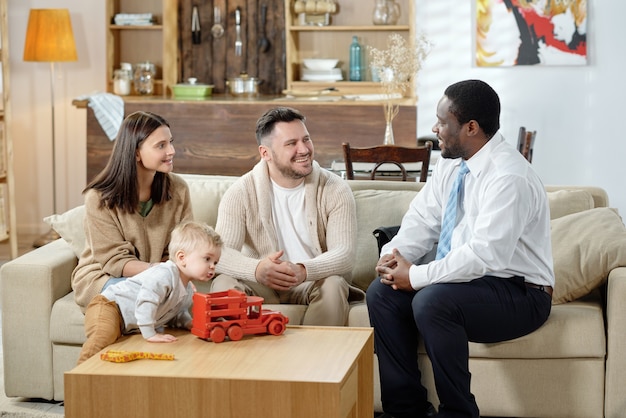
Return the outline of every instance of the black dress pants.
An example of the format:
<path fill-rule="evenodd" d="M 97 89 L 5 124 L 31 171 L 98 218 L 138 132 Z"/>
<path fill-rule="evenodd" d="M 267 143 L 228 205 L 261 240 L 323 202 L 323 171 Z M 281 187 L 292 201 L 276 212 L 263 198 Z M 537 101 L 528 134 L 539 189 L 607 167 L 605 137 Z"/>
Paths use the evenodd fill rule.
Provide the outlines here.
<path fill-rule="evenodd" d="M 479 417 L 479 409 L 470 390 L 469 354 L 468 341 L 490 343 L 513 339 L 533 332 L 547 320 L 551 307 L 551 296 L 540 289 L 527 287 L 522 277 L 502 278 L 486 276 L 464 283 L 447 283 L 430 285 L 416 292 L 407 292 L 395 290 L 376 279 L 367 290 L 367 303 L 371 324 L 374 328 L 375 348 L 378 358 L 381 384 L 381 398 L 384 411 L 398 418 L 408 417 L 415 418 L 424 416 L 427 399 L 427 391 L 421 383 L 421 375 L 417 362 L 418 339 L 422 338 L 428 355 L 432 363 L 436 389 L 440 401 L 438 417 Z"/>

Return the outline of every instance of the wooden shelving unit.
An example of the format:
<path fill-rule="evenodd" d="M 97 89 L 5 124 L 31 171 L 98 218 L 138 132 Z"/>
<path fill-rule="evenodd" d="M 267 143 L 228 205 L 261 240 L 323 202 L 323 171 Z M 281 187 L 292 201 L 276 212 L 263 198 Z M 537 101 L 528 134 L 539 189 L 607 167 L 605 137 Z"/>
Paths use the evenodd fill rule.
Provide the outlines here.
<path fill-rule="evenodd" d="M 201 46 L 186 45 L 184 36 L 188 33 L 189 7 L 176 0 L 106 0 L 107 56 L 107 91 L 113 92 L 113 72 L 123 62 L 134 64 L 149 61 L 156 65 L 157 71 L 155 96 L 171 97 L 170 86 L 182 81 L 183 76 L 193 75 L 216 85 L 215 91 L 223 92 L 224 80 L 238 74 L 233 68 L 245 68 L 255 76 L 268 79 L 284 73 L 284 86 L 287 90 L 314 91 L 330 87 L 338 88 L 342 94 L 376 94 L 381 92 L 379 83 L 372 82 L 369 69 L 367 47 L 386 48 L 389 33 L 398 33 L 410 40 L 415 39 L 414 26 L 414 5 L 412 0 L 396 0 L 402 11 L 397 25 L 374 25 L 372 21 L 374 2 L 365 4 L 360 0 L 337 0 L 338 12 L 331 15 L 329 26 L 300 26 L 293 6 L 295 0 L 283 0 L 284 10 L 273 8 L 268 18 L 284 20 L 284 56 L 276 38 L 272 39 L 273 48 L 270 54 L 259 56 L 256 49 L 258 26 L 258 10 L 248 5 L 245 9 L 246 22 L 244 57 L 234 57 L 230 47 L 234 42 L 231 28 L 232 10 L 221 2 L 222 20 L 228 30 L 222 38 L 213 40 L 208 29 L 212 23 L 212 3 L 200 1 L 203 23 L 203 41 Z M 300 69 L 303 58 L 337 58 L 345 80 L 332 83 L 301 81 Z M 349 62 L 349 46 L 354 35 L 358 36 L 363 49 L 365 69 L 365 81 L 357 82 L 346 81 Z M 115 25 L 113 18 L 118 13 L 152 13 L 156 18 L 155 24 L 148 26 L 129 26 Z M 415 91 L 407 92 L 404 104 L 411 105 L 415 103 Z M 261 63 L 270 65 L 271 71 L 267 73 Z M 271 87 L 283 86 L 282 81 Z M 279 89 L 271 93 L 281 93 Z"/>
<path fill-rule="evenodd" d="M 179 62 L 178 55 L 178 0 L 106 0 L 106 25 L 107 29 L 106 50 L 107 69 L 106 73 L 107 81 L 107 92 L 113 92 L 113 70 L 120 68 L 120 63 L 125 62 L 133 64 L 149 61 L 155 64 L 157 71 L 155 86 L 155 95 L 164 96 L 168 94 L 170 86 L 177 83 Z M 129 25 L 114 25 L 114 16 L 119 13 L 152 13 L 156 20 L 155 24 L 147 26 Z"/>
<path fill-rule="evenodd" d="M 314 91 L 334 86 L 343 94 L 380 94 L 380 83 L 372 82 L 368 62 L 368 46 L 380 49 L 386 48 L 389 33 L 398 33 L 410 40 L 415 39 L 414 26 L 414 2 L 410 0 L 397 0 L 401 10 L 401 15 L 397 25 L 373 25 L 372 20 L 374 2 L 364 3 L 360 0 L 336 0 L 338 7 L 338 13 L 331 15 L 331 24 L 326 26 L 300 26 L 294 10 L 294 0 L 285 0 L 286 54 L 286 64 L 287 90 Z M 301 65 L 304 58 L 338 58 L 344 80 L 333 82 L 313 82 L 300 80 Z M 357 35 L 362 48 L 365 70 L 365 81 L 355 82 L 347 81 L 349 62 L 349 49 L 352 37 Z M 406 104 L 415 104 L 415 91 L 410 91 L 407 96 Z"/>
<path fill-rule="evenodd" d="M 13 170 L 13 150 L 9 127 L 11 118 L 9 77 L 10 77 L 9 64 L 8 37 L 7 0 L 0 0 L 0 50 L 1 62 L 0 87 L 2 99 L 0 113 L 0 241 L 9 241 L 10 253 L 10 258 L 16 258 L 18 254 L 15 201 Z"/>

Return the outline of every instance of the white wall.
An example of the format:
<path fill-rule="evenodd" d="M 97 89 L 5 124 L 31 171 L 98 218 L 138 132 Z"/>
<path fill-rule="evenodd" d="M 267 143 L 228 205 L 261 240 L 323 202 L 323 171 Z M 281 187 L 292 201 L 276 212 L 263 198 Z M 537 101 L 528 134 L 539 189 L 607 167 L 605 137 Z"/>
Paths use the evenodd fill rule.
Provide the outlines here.
<path fill-rule="evenodd" d="M 42 233 L 50 229 L 42 222 L 42 218 L 52 213 L 53 203 L 52 191 L 51 80 L 49 63 L 23 62 L 22 57 L 29 10 L 36 8 L 69 8 L 78 55 L 78 62 L 55 64 L 55 140 L 57 160 L 57 211 L 61 212 L 83 203 L 82 191 L 85 186 L 86 170 L 86 109 L 77 109 L 71 103 L 73 98 L 96 91 L 103 91 L 105 87 L 105 1 L 63 0 L 8 0 L 11 104 L 13 115 L 11 133 L 13 137 L 18 233 Z"/>
<path fill-rule="evenodd" d="M 509 142 L 516 144 L 518 128 L 523 125 L 537 132 L 532 164 L 546 184 L 575 184 L 600 186 L 608 191 L 611 206 L 619 208 L 621 215 L 626 217 L 626 195 L 623 184 L 626 179 L 626 140 L 621 138 L 626 106 L 623 101 L 626 94 L 626 48 L 623 42 L 626 37 L 626 27 L 623 23 L 623 17 L 626 13 L 626 2 L 618 0 L 588 1 L 588 65 L 572 67 L 527 66 L 496 68 L 474 67 L 472 54 L 475 7 L 475 1 L 441 0 L 416 0 L 417 31 L 425 33 L 434 46 L 418 79 L 418 135 L 430 134 L 435 120 L 436 104 L 449 84 L 463 79 L 476 78 L 486 81 L 499 93 L 502 105 L 501 130 Z"/>
<path fill-rule="evenodd" d="M 538 131 L 533 164 L 546 184 L 580 184 L 601 186 L 608 191 L 612 205 L 626 216 L 626 195 L 621 184 L 626 179 L 625 142 L 621 137 L 626 83 L 623 79 L 626 57 L 623 41 L 626 37 L 626 28 L 622 23 L 622 16 L 626 15 L 626 2 L 615 0 L 589 2 L 588 43 L 589 65 L 578 67 L 539 67 L 477 68 L 472 65 L 472 36 L 475 0 L 416 0 L 417 26 L 436 44 L 419 77 L 418 134 L 430 133 L 436 105 L 446 86 L 461 79 L 480 78 L 491 84 L 499 93 L 502 101 L 502 132 L 512 143 L 516 142 L 517 130 L 521 124 Z M 8 0 L 10 42 L 14 153 L 16 170 L 18 225 L 19 232 L 44 232 L 48 229 L 40 220 L 52 212 L 50 110 L 50 79 L 48 63 L 22 62 L 23 47 L 29 8 L 69 8 L 78 51 L 78 62 L 57 64 L 55 101 L 58 180 L 58 211 L 63 211 L 82 203 L 81 191 L 85 185 L 86 170 L 85 143 L 85 110 L 70 105 L 74 97 L 105 89 L 105 1 L 65 0 Z"/>

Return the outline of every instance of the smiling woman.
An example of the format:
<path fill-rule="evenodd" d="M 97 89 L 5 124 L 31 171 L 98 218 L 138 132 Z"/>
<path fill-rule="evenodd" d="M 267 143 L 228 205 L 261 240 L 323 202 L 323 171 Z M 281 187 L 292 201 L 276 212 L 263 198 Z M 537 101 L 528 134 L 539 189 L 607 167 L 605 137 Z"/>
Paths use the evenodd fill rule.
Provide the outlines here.
<path fill-rule="evenodd" d="M 169 123 L 159 115 L 150 112 L 138 111 L 127 116 L 123 123 L 106 166 L 84 190 L 86 215 L 85 224 L 86 245 L 72 276 L 72 282 L 77 303 L 84 309 L 94 297 L 110 284 L 135 275 L 149 268 L 150 264 L 165 261 L 168 257 L 167 247 L 171 231 L 179 222 L 192 218 L 187 185 L 182 179 L 172 173 L 174 150 Z"/>

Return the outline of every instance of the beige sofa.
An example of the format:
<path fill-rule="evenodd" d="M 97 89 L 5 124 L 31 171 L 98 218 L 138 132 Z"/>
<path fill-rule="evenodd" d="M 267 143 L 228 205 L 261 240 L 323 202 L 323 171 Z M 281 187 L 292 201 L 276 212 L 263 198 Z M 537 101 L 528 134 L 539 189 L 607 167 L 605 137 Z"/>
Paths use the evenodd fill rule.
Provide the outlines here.
<path fill-rule="evenodd" d="M 608 197 L 602 189 L 591 187 L 548 187 L 553 223 L 553 233 L 557 279 L 555 298 L 565 303 L 555 304 L 551 317 L 541 329 L 529 336 L 497 344 L 470 344 L 472 388 L 484 416 L 589 418 L 622 416 L 626 408 L 626 309 L 626 268 L 617 268 L 624 256 L 626 242 L 623 222 L 612 210 L 591 208 L 608 206 Z M 73 300 L 70 284 L 70 275 L 77 261 L 76 253 L 84 243 L 81 223 L 83 208 L 79 207 L 49 220 L 64 238 L 34 250 L 4 265 L 0 271 L 5 392 L 9 396 L 63 400 L 63 373 L 74 366 L 83 340 L 83 315 Z M 378 257 L 376 241 L 371 232 L 378 226 L 399 224 L 408 204 L 423 185 L 419 183 L 384 181 L 350 181 L 356 200 L 359 229 L 358 250 L 353 283 L 365 289 L 374 277 L 373 269 Z M 220 198 L 236 178 L 221 176 L 183 175 L 190 185 L 194 216 L 214 225 Z M 366 305 L 358 304 L 351 307 L 348 326 L 369 326 Z M 427 357 L 422 350 L 420 357 L 426 385 L 435 406 L 437 402 Z M 291 325 L 300 323 L 305 306 L 280 305 L 279 309 L 289 316 Z M 380 410 L 377 368 L 375 374 L 375 409 Z"/>

